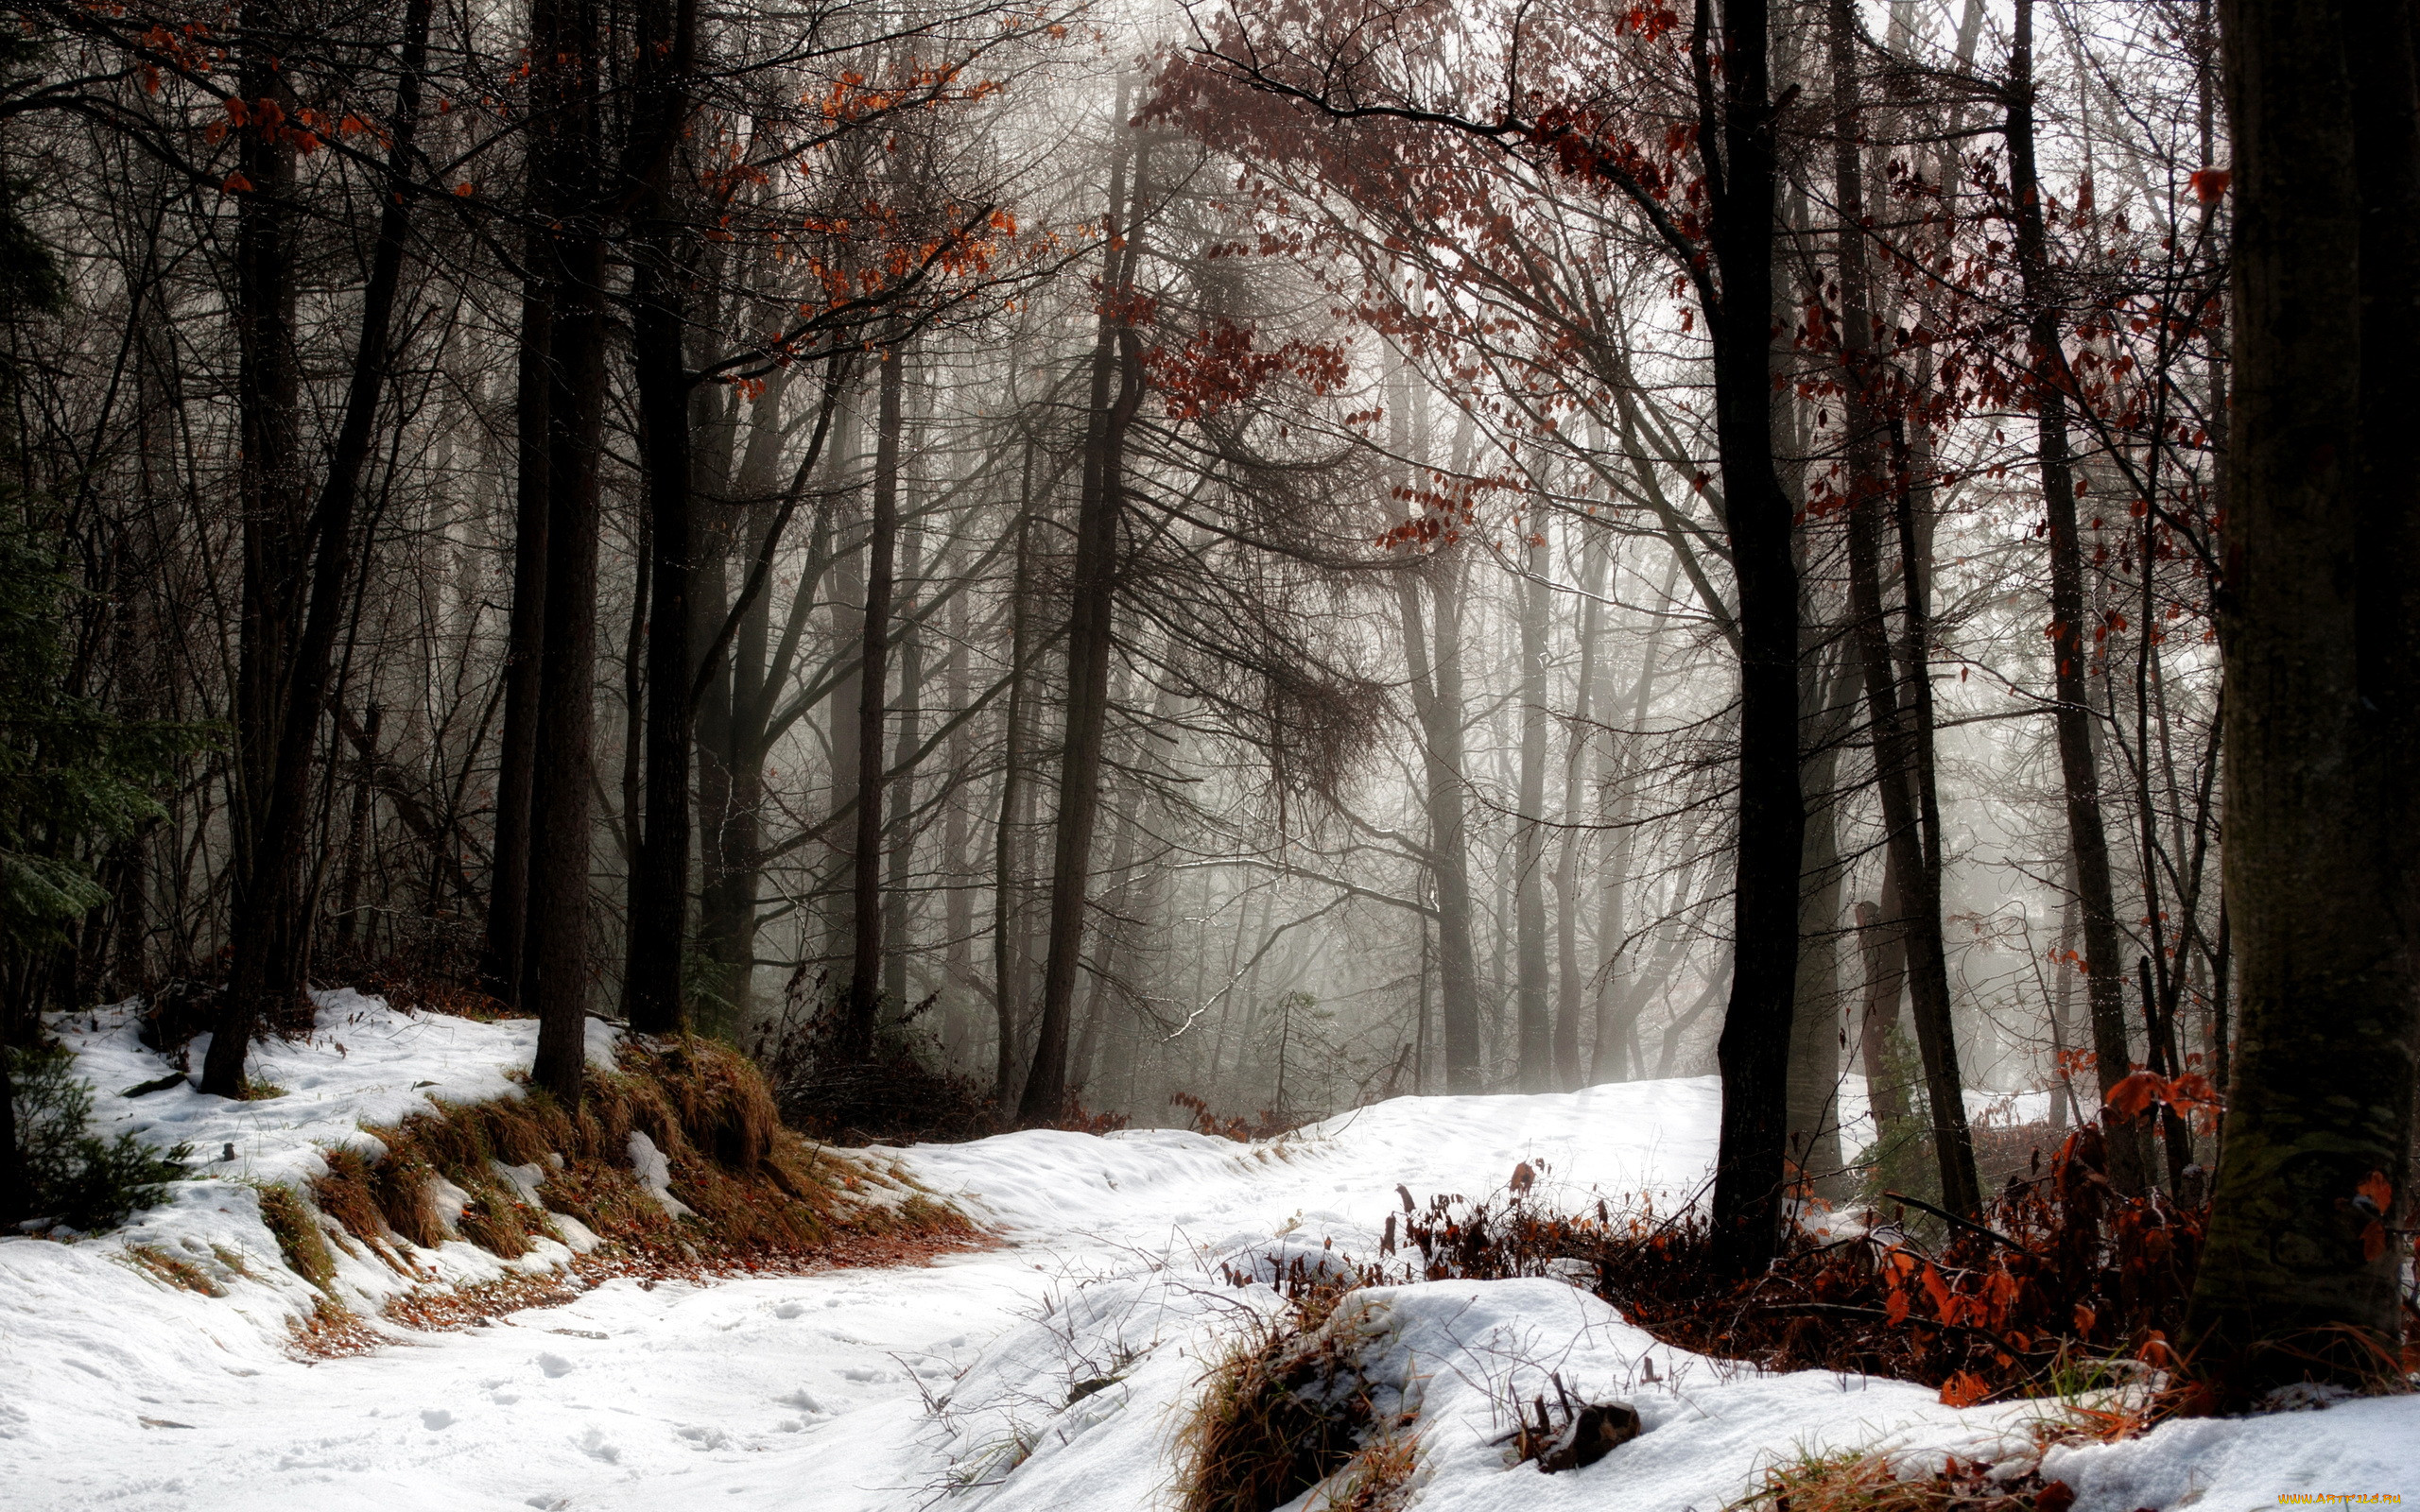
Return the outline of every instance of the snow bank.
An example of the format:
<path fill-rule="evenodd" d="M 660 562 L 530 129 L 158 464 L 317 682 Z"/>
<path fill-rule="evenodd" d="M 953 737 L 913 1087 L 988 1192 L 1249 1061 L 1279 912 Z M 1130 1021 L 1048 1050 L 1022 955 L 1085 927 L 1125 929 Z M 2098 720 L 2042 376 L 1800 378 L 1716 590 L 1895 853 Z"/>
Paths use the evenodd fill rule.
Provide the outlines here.
<path fill-rule="evenodd" d="M 261 1219 L 260 1188 L 280 1182 L 300 1188 L 325 1173 L 328 1149 L 383 1153 L 364 1125 L 389 1125 L 431 1108 L 431 1097 L 464 1103 L 522 1094 L 507 1073 L 527 1068 L 535 1047 L 535 1021 L 483 1022 L 404 1012 L 350 989 L 316 994 L 317 1022 L 308 1038 L 257 1046 L 250 1074 L 283 1093 L 240 1103 L 199 1092 L 198 1076 L 132 1097 L 127 1092 L 181 1069 L 140 1042 L 135 1002 L 50 1019 L 49 1027 L 78 1057 L 77 1074 L 94 1083 L 94 1130 L 108 1139 L 126 1129 L 161 1150 L 189 1143 L 191 1178 L 168 1186 L 165 1200 L 105 1237 L 0 1238 L 0 1436 L 70 1446 L 99 1419 L 141 1426 L 174 1417 L 169 1395 L 229 1375 L 246 1377 L 287 1366 L 292 1324 L 310 1317 L 323 1296 L 285 1266 L 277 1240 Z M 337 1270 L 330 1293 L 365 1315 L 389 1298 L 424 1283 L 465 1284 L 557 1267 L 573 1250 L 547 1238 L 516 1262 L 457 1240 L 432 1250 L 394 1242 L 416 1274 L 408 1278 L 368 1255 L 330 1224 L 323 1228 Z M 611 1066 L 614 1029 L 592 1020 L 589 1057 Z M 202 1036 L 184 1061 L 200 1065 L 209 1043 Z"/>
<path fill-rule="evenodd" d="M 237 1142 L 240 1168 L 188 1186 L 135 1230 L 192 1257 L 219 1237 L 259 1261 L 217 1300 L 165 1287 L 115 1259 L 119 1242 L 0 1241 L 0 1452 L 11 1511 L 121 1504 L 236 1509 L 801 1508 L 813 1512 L 1153 1512 L 1172 1505 L 1173 1445 L 1210 1366 L 1249 1324 L 1281 1305 L 1269 1286 L 1226 1281 L 1342 1252 L 1369 1256 L 1399 1194 L 1492 1193 L 1523 1160 L 1540 1170 L 1539 1196 L 1570 1202 L 1647 1194 L 1669 1208 L 1700 1190 L 1712 1164 L 1719 1091 L 1710 1079 L 1632 1084 L 1563 1096 L 1397 1099 L 1257 1146 L 1161 1129 L 1098 1137 L 1042 1131 L 880 1153 L 1003 1228 L 1012 1243 L 926 1266 L 757 1279 L 709 1286 L 611 1280 L 570 1302 L 360 1357 L 302 1366 L 281 1352 L 285 1320 L 308 1295 L 281 1270 L 238 1176 L 294 1180 L 313 1171 L 318 1143 L 356 1141 L 358 1122 L 394 1119 L 427 1095 L 493 1096 L 527 1053 L 527 1025 L 418 1020 L 349 997 L 328 1002 L 311 1046 L 272 1053 L 260 1074 L 290 1089 L 287 1098 L 232 1107 L 181 1090 L 106 1107 L 156 1137 Z M 1717 1508 L 1803 1452 L 1853 1448 L 1891 1453 L 1909 1471 L 2022 1452 L 2029 1407 L 1946 1408 L 1917 1385 L 1819 1372 L 1766 1376 L 1661 1346 L 1593 1297 L 1548 1280 L 1392 1286 L 1359 1293 L 1344 1316 L 1383 1406 L 1414 1408 L 1425 1467 L 1415 1512 Z M 2077 1512 L 2270 1507 L 2281 1492 L 2420 1492 L 2420 1401 L 2386 1400 L 2255 1422 L 2173 1423 L 2135 1443 L 2056 1451 L 2046 1468 L 2080 1489 Z M 1542 1391 L 1550 1370 L 1582 1395 L 1633 1400 L 1648 1428 L 1595 1466 L 1557 1477 L 1502 1461 L 1510 1401 Z M 125 1057 L 111 1090 L 160 1074 L 103 1015 L 76 1042 L 89 1056 Z"/>

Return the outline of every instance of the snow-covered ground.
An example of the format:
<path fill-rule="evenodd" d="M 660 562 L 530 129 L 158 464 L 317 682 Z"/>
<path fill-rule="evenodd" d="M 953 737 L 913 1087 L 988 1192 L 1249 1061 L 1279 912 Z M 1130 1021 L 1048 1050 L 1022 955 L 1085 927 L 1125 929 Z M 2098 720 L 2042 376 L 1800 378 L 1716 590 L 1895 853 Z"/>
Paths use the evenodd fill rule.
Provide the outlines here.
<path fill-rule="evenodd" d="M 309 1296 L 299 1281 L 224 1273 L 225 1298 L 170 1289 L 115 1258 L 122 1241 L 0 1240 L 0 1497 L 7 1508 L 802 1508 L 819 1512 L 940 1507 L 1127 1512 L 1167 1505 L 1174 1435 L 1220 1341 L 1272 1300 L 1267 1288 L 1226 1285 L 1220 1265 L 1259 1268 L 1336 1248 L 1370 1255 L 1397 1192 L 1484 1194 L 1530 1160 L 1552 1194 L 1686 1197 L 1709 1169 L 1718 1096 L 1710 1079 L 1606 1087 L 1566 1096 L 1395 1099 L 1274 1144 L 1247 1147 L 1181 1132 L 1025 1133 L 899 1154 L 920 1179 L 1003 1229 L 1008 1245 L 924 1266 L 698 1285 L 612 1280 L 565 1306 L 520 1313 L 470 1332 L 416 1334 L 368 1356 L 302 1365 L 283 1352 L 284 1322 Z M 1946 1408 L 1916 1385 L 1816 1372 L 1763 1377 L 1660 1346 L 1593 1297 L 1550 1280 L 1431 1283 L 1363 1293 L 1350 1316 L 1382 1407 L 1417 1409 L 1424 1511 L 1719 1508 L 1770 1465 L 1813 1449 L 1884 1446 L 1914 1465 L 2013 1452 L 2025 1439 L 2026 1407 Z M 391 1118 L 422 1094 L 493 1095 L 527 1055 L 527 1026 L 415 1018 L 349 999 L 309 1043 L 275 1051 L 261 1070 L 289 1095 L 235 1107 L 181 1090 L 101 1103 L 104 1117 L 144 1119 L 147 1137 L 237 1144 L 239 1171 L 190 1184 L 125 1236 L 198 1257 L 214 1243 L 254 1259 L 266 1239 L 233 1175 L 285 1180 L 310 1174 L 312 1142 L 352 1139 L 354 1121 Z M 2045 1469 L 2079 1489 L 2078 1512 L 2272 1506 L 2287 1492 L 2420 1494 L 2420 1402 L 2407 1398 L 2246 1422 L 2175 1422 L 2135 1443 L 2056 1452 Z M 1549 1368 L 1582 1394 L 1635 1401 L 1648 1431 L 1594 1467 L 1556 1477 L 1501 1463 L 1502 1401 L 1542 1388 Z M 105 1093 L 159 1074 L 120 1027 L 94 1019 L 78 1040 Z M 481 1252 L 441 1258 L 471 1276 Z"/>

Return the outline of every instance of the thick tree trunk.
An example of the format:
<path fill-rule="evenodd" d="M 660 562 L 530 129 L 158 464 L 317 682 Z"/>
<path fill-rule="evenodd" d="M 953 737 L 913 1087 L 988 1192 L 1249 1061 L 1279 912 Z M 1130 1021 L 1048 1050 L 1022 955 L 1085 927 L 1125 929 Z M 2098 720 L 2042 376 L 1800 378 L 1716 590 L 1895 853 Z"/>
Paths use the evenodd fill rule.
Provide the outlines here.
<path fill-rule="evenodd" d="M 2083 960 L 2099 1081 L 2103 1096 L 2132 1071 L 2126 1022 L 2125 976 L 2093 740 L 2088 683 L 2091 641 L 2085 620 L 2083 571 L 2067 430 L 2066 376 L 2059 355 L 2062 335 L 2053 293 L 2039 175 L 2035 164 L 2031 30 L 2033 0 L 2017 0 L 2006 127 L 2016 215 L 2015 244 L 2033 353 L 2040 476 L 2048 524 L 2056 701 L 2055 725 L 2075 874 L 2083 915 Z M 2148 1145 L 2140 1123 L 2113 1121 L 2107 1134 L 2109 1176 L 2121 1191 L 2139 1192 L 2149 1177 Z"/>
<path fill-rule="evenodd" d="M 1521 697 L 1515 853 L 1515 956 L 1519 1082 L 1524 1092 L 1556 1091 L 1553 1029 L 1548 994 L 1544 804 L 1547 712 L 1546 708 L 1549 561 L 1544 518 L 1531 521 L 1527 578 L 1520 585 Z"/>
<path fill-rule="evenodd" d="M 2420 342 L 2420 96 L 2411 9 L 2377 0 L 2227 0 L 2222 14 L 2238 198 L 2233 268 L 2235 384 L 2224 597 L 2225 740 L 2230 783 L 2222 866 L 2242 1022 L 2210 1226 L 2187 1332 L 2196 1363 L 2233 1396 L 2311 1375 L 2367 1384 L 2399 1376 L 2399 1275 L 2406 1246 L 2387 1229 L 2408 1181 L 2420 999 L 2414 932 L 2420 918 L 2420 866 L 2411 845 L 2420 781 L 2420 464 L 2411 419 L 2420 405 L 2412 352 Z"/>
<path fill-rule="evenodd" d="M 349 596 L 354 508 L 393 355 L 393 318 L 410 226 L 406 185 L 430 18 L 430 0 L 412 0 L 406 10 L 388 183 L 362 312 L 354 367 L 335 447 L 306 531 L 314 561 L 302 632 L 287 660 L 285 687 L 272 725 L 254 734 L 273 739 L 254 809 L 252 841 L 243 860 L 233 913 L 233 957 L 229 988 L 203 1067 L 202 1091 L 225 1097 L 242 1096 L 250 1041 L 258 1024 L 302 1008 L 310 936 L 304 859 L 311 827 L 314 760 Z M 282 246 L 262 255 L 283 263 Z M 291 424 L 290 416 L 265 428 Z"/>
<path fill-rule="evenodd" d="M 633 840 L 625 968 L 631 1028 L 648 1034 L 675 1034 L 688 1027 L 683 986 L 692 829 L 690 792 L 693 563 L 691 396 L 684 357 L 693 271 L 687 239 L 676 222 L 670 191 L 673 160 L 688 118 L 687 80 L 694 53 L 694 0 L 644 0 L 635 9 L 637 58 L 632 151 L 626 168 L 639 194 L 630 299 L 633 367 L 640 419 L 640 449 L 654 563 L 646 640 L 645 814 L 624 816 Z"/>
<path fill-rule="evenodd" d="M 552 255 L 559 281 L 551 335 L 547 552 L 530 877 L 531 911 L 527 950 L 533 971 L 533 993 L 524 1001 L 541 1019 L 532 1081 L 569 1108 L 580 1103 L 592 973 L 590 882 L 598 532 L 598 464 L 605 389 L 606 273 L 599 194 L 598 80 L 599 20 L 595 0 L 564 0 L 552 13 L 554 35 L 536 38 L 537 72 L 555 76 L 548 91 L 561 102 L 545 178 L 554 231 Z"/>
<path fill-rule="evenodd" d="M 288 1019 L 300 1001 L 299 866 L 291 858 L 263 856 L 308 583 L 308 521 L 299 433 L 300 367 L 295 346 L 294 154 L 264 108 L 259 118 L 238 127 L 237 171 L 248 185 L 237 199 L 233 281 L 243 565 L 233 721 L 232 936 L 240 943 L 219 1035 L 240 1034 L 240 1041 L 213 1051 L 239 1073 L 259 1019 Z M 280 0 L 254 0 L 241 9 L 237 80 L 241 97 L 290 113 L 296 99 L 275 56 L 275 36 L 286 23 Z M 230 1095 L 224 1076 L 213 1079 L 212 1088 Z"/>
<path fill-rule="evenodd" d="M 1712 1214 L 1720 1260 L 1730 1269 L 1752 1272 L 1769 1263 L 1779 1242 L 1788 1119 L 1787 1076 L 1798 949 L 1799 870 L 1806 816 L 1797 778 L 1798 581 L 1791 549 L 1792 515 L 1773 470 L 1770 368 L 1775 172 L 1766 0 L 1721 0 L 1720 111 L 1706 83 L 1702 142 L 1710 150 L 1720 124 L 1719 182 L 1712 195 L 1711 250 L 1720 284 L 1720 306 L 1713 314 L 1718 449 L 1737 596 L 1741 646 L 1739 786 L 1734 901 L 1735 966 L 1724 1027 L 1717 1049 L 1724 1094 Z"/>
<path fill-rule="evenodd" d="M 1863 978 L 1863 990 L 1858 1040 L 1860 1068 L 1866 1079 L 1868 1101 L 1878 1133 L 1903 1123 L 1910 1114 L 1908 1089 L 1889 1065 L 1888 1049 L 1891 1033 L 1899 1024 L 1905 983 L 1905 945 L 1900 919 L 1904 913 L 1894 876 L 1887 863 L 1880 902 L 1860 900 L 1855 910 Z"/>

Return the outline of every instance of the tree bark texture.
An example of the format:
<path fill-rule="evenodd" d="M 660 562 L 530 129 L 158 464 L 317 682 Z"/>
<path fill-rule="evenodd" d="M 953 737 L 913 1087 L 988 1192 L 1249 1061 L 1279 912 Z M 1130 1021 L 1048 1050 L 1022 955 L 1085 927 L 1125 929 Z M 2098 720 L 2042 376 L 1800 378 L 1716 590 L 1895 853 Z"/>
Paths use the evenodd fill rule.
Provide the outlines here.
<path fill-rule="evenodd" d="M 1711 190 L 1713 261 L 1720 280 L 1720 308 L 1713 313 L 1718 443 L 1726 526 L 1737 583 L 1741 645 L 1737 829 L 1734 898 L 1735 969 L 1718 1057 L 1724 1093 L 1712 1214 L 1721 1262 L 1737 1271 L 1760 1269 L 1779 1243 L 1787 1136 L 1787 1076 L 1798 951 L 1799 870 L 1806 816 L 1798 782 L 1797 672 L 1799 617 L 1791 512 L 1773 470 L 1770 369 L 1775 173 L 1766 0 L 1721 0 L 1720 109 L 1707 83 L 1703 126 L 1706 158 Z"/>
<path fill-rule="evenodd" d="M 2187 1329 L 2199 1363 L 2240 1392 L 2316 1374 L 2357 1382 L 2396 1375 L 2402 1246 L 2386 1228 L 2408 1177 L 2420 999 L 2420 864 L 2412 845 L 2420 742 L 2420 510 L 2412 419 L 2420 404 L 2412 355 L 2420 332 L 2420 105 L 2411 8 L 2374 0 L 2226 0 L 2221 9 L 2238 196 L 2233 270 L 2235 392 L 2222 623 L 2228 796 L 2222 867 L 2241 1024 L 2210 1226 Z"/>

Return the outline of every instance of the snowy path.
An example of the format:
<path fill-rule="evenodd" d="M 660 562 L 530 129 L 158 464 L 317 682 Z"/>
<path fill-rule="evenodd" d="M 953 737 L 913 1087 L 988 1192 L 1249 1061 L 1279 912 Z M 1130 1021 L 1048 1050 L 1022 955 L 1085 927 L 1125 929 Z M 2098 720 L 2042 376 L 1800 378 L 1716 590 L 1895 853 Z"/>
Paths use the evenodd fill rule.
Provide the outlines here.
<path fill-rule="evenodd" d="M 0 1503 L 9 1507 L 352 1508 L 803 1508 L 821 1512 L 918 1508 L 952 1479 L 988 1481 L 950 1505 L 1120 1512 L 1164 1504 L 1168 1434 L 1200 1369 L 1201 1348 L 1236 1315 L 1238 1295 L 1204 1275 L 1203 1259 L 1279 1246 L 1371 1248 L 1400 1180 L 1417 1194 L 1491 1191 L 1525 1158 L 1568 1193 L 1686 1193 L 1708 1168 L 1717 1098 L 1710 1080 L 1601 1088 L 1571 1096 L 1398 1100 L 1335 1122 L 1280 1155 L 1185 1134 L 1022 1134 L 909 1154 L 919 1176 L 1006 1227 L 1011 1245 L 929 1266 L 696 1286 L 612 1281 L 571 1304 L 361 1357 L 304 1366 L 222 1341 L 223 1359 L 150 1341 L 146 1328 L 46 1341 L 43 1378 L 81 1383 L 89 1411 L 18 1411 L 0 1380 Z M 2006 1408 L 1952 1413 L 1919 1387 L 1814 1373 L 1755 1380 L 1655 1346 L 1593 1299 L 1548 1281 L 1399 1288 L 1381 1306 L 1425 1389 L 1431 1478 L 1418 1506 L 1461 1509 L 1603 1506 L 1618 1474 L 1623 1507 L 1715 1508 L 1742 1491 L 1758 1466 L 1801 1446 L 1892 1443 L 1922 1456 L 1999 1441 L 2018 1417 Z M 2185 1497 L 2233 1512 L 2290 1490 L 2420 1491 L 2420 1414 L 2394 1401 L 2251 1425 L 2202 1425 L 2074 1460 L 2082 1512 L 2172 1505 Z M 1635 1393 L 1651 1433 L 1594 1470 L 1552 1479 L 1503 1470 L 1485 1448 L 1490 1371 L 1528 1368 L 1552 1361 L 1592 1388 Z M 1109 1388 L 1074 1394 L 1078 1381 L 1115 1376 Z"/>

